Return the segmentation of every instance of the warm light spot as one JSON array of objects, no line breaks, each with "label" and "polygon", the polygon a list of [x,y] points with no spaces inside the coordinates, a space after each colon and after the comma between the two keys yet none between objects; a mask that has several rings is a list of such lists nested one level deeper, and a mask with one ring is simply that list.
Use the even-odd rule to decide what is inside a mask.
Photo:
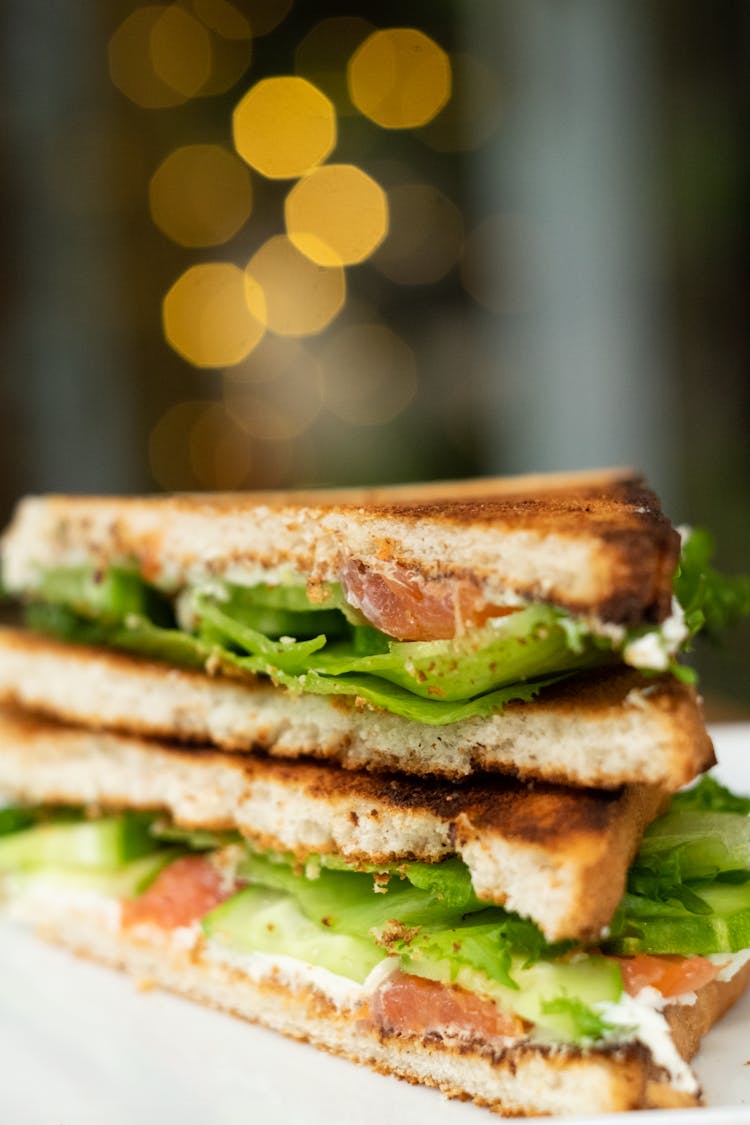
[{"label": "warm light spot", "polygon": [[346,293],[345,275],[342,267],[326,267],[317,265],[299,251],[286,236],[278,235],[269,239],[251,258],[246,271],[246,297],[249,308],[257,320],[264,318],[268,328],[279,335],[296,337],[319,333],[332,321],[344,304]]},{"label": "warm light spot", "polygon": [[449,99],[451,92],[451,72],[448,54],[427,36],[414,28],[397,28],[375,31],[354,53],[348,66],[348,86],[352,101],[363,114],[385,128],[412,128],[424,125],[436,115]]},{"label": "warm light spot", "polygon": [[165,5],[138,8],[125,18],[110,38],[108,49],[109,70],[112,81],[117,88],[134,103],[145,108],[164,108],[173,107],[184,103],[186,96],[169,86],[155,70],[151,52],[151,37],[153,29],[166,11]]},{"label": "warm light spot", "polygon": [[327,97],[305,79],[289,76],[265,79],[253,86],[234,109],[233,130],[235,147],[242,158],[268,178],[295,178],[306,173],[328,156],[336,142],[336,119],[334,107]]},{"label": "warm light spot", "polygon": [[227,410],[237,424],[254,439],[278,442],[295,438],[309,428],[321,410],[319,366],[313,356],[296,340],[267,336],[246,365],[224,373],[224,398]]},{"label": "warm light spot", "polygon": [[221,404],[208,400],[190,400],[178,403],[167,409],[152,429],[148,445],[149,466],[154,479],[159,486],[170,491],[186,490],[197,486],[214,489],[229,489],[239,487],[245,483],[253,463],[252,443],[229,416]]},{"label": "warm light spot", "polygon": [[411,348],[385,325],[361,324],[342,328],[325,345],[320,355],[324,403],[335,416],[351,424],[367,426],[388,423],[405,408],[414,396],[417,384],[417,371],[415,358]]},{"label": "warm light spot", "polygon": [[531,286],[529,276],[531,264],[538,256],[532,252],[531,242],[534,235],[527,221],[521,216],[510,214],[489,216],[479,224],[467,239],[461,265],[461,279],[465,288],[478,303],[497,313],[518,313],[526,307]]},{"label": "warm light spot", "polygon": [[172,240],[184,246],[203,247],[224,243],[240,229],[250,214],[252,203],[251,179],[247,168],[236,156],[220,145],[190,145],[175,150],[162,163],[152,177],[149,190],[151,214],[154,222]]},{"label": "warm light spot", "polygon": [[197,367],[222,367],[238,363],[248,355],[261,339],[264,332],[261,299],[256,297],[255,316],[248,307],[245,298],[245,284],[243,272],[231,263],[206,263],[189,268],[175,283],[165,297],[163,307],[164,332],[170,345],[186,359]]},{"label": "warm light spot", "polygon": [[387,239],[378,250],[373,260],[378,270],[394,282],[406,285],[430,284],[439,281],[456,263],[460,255],[463,239],[463,222],[461,212],[445,195],[431,184],[411,184],[399,185],[389,191],[390,230]]},{"label": "warm light spot", "polygon": [[501,88],[495,73],[476,56],[462,53],[451,56],[452,74],[452,92],[450,100],[436,117],[419,134],[420,139],[439,152],[454,152],[471,150],[480,146],[492,135],[500,121],[503,102]]},{"label": "warm light spot", "polygon": [[232,4],[225,0],[193,0],[193,10],[198,18],[212,31],[226,39],[235,40],[249,40],[252,36],[251,25],[245,16]]},{"label": "warm light spot", "polygon": [[322,19],[306,34],[299,44],[295,53],[295,69],[297,73],[311,81],[330,97],[341,116],[355,112],[349,97],[346,76],[347,61],[356,49],[375,29],[369,21],[357,16],[341,16]]},{"label": "warm light spot", "polygon": [[188,12],[176,3],[164,8],[152,27],[150,37],[150,54],[154,72],[169,87],[185,98],[190,98],[199,92],[211,73],[212,55],[210,37],[205,27]]},{"label": "warm light spot", "polygon": [[288,234],[294,245],[317,264],[329,266],[358,263],[368,257],[384,238],[388,227],[388,207],[385,193],[373,179],[353,165],[325,165],[315,170],[301,180],[290,192],[285,203],[285,215]]},{"label": "warm light spot", "polygon": [[231,490],[241,487],[246,481],[253,465],[253,454],[252,443],[228,414],[223,405],[213,402],[204,408],[194,421],[189,433],[190,463],[194,477],[202,487],[214,490]]},{"label": "warm light spot", "polygon": [[252,29],[253,35],[257,37],[265,36],[272,31],[286,18],[292,7],[292,0],[243,0],[243,8],[247,13]]}]

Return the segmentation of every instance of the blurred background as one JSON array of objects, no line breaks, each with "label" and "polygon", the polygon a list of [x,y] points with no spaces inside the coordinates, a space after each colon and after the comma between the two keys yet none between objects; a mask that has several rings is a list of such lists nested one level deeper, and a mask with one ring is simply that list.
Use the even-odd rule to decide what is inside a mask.
[{"label": "blurred background", "polygon": [[[750,271],[750,5],[740,0],[430,0],[196,0],[145,6],[123,0],[5,0],[0,11],[0,249],[0,516],[25,492],[232,489],[368,483],[620,464],[644,469],[674,520],[711,526],[726,570],[750,570],[750,337],[747,330]],[[728,717],[750,705],[749,627],[707,663],[704,681]]]}]

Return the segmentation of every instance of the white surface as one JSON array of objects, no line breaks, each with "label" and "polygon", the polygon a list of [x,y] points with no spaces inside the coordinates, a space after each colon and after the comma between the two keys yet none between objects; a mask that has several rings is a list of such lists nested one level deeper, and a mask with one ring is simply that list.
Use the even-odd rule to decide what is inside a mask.
[{"label": "white surface", "polygon": [[[0,1080],[2,1119],[12,1125],[169,1125],[246,1125],[402,1125],[479,1125],[499,1119],[485,1110],[449,1101],[437,1093],[383,1077],[228,1017],[155,992],[138,992],[126,978],[39,943],[29,935],[6,924],[0,927]],[[655,1112],[586,1118],[587,1125],[606,1122],[643,1125],[746,1125],[750,1120],[750,999],[748,995],[710,1035],[695,1065],[711,1108],[694,1111]],[[750,794],[750,725],[732,725],[715,730],[720,778]]]}]

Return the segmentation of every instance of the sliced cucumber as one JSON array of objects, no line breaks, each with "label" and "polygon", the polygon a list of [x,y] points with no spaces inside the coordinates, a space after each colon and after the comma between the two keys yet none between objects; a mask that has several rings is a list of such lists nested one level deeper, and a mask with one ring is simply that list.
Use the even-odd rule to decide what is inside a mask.
[{"label": "sliced cucumber", "polygon": [[706,955],[725,952],[734,952],[750,947],[750,883],[735,884],[715,882],[707,885],[695,883],[690,887],[710,907],[711,913],[693,913],[677,902],[662,903],[627,894],[623,902],[626,919],[625,930],[606,945],[609,950],[619,954],[654,953],[661,954]]},{"label": "sliced cucumber", "polygon": [[149,830],[151,814],[126,813],[97,820],[82,820],[71,823],[46,823],[5,836],[0,841],[0,871],[23,870],[48,866],[90,869],[115,869],[134,859],[156,850],[157,845]]},{"label": "sliced cucumber", "polygon": [[28,891],[39,885],[64,892],[87,892],[115,899],[131,898],[143,893],[165,867],[174,860],[177,853],[172,849],[164,849],[134,860],[112,870],[49,866],[27,869],[7,876],[10,896]]},{"label": "sliced cucumber", "polygon": [[285,955],[362,983],[377,964],[383,960],[384,954],[372,940],[334,932],[309,920],[289,894],[266,888],[248,887],[209,913],[202,922],[206,936],[231,950],[242,953],[260,952],[275,955]]}]

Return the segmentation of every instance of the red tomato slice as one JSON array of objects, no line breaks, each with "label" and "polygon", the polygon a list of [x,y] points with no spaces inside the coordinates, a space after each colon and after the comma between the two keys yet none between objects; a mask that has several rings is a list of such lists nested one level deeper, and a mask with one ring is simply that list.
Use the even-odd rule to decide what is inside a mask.
[{"label": "red tomato slice", "polygon": [[526,1024],[518,1016],[500,1010],[494,1001],[480,997],[462,988],[414,976],[395,972],[374,994],[369,1005],[372,1020],[384,1031],[406,1034],[444,1033],[448,1030],[474,1033],[486,1039],[523,1036]]},{"label": "red tomato slice", "polygon": [[661,956],[643,954],[630,957],[614,958],[619,963],[622,973],[624,989],[631,995],[636,995],[643,987],[652,986],[666,998],[697,990],[717,977],[720,967],[703,957],[698,956],[684,957],[677,955],[665,955]]},{"label": "red tomato slice", "polygon": [[492,617],[503,616],[516,611],[516,607],[502,607],[486,604],[480,593],[468,582],[420,579],[398,564],[390,565],[387,574],[374,571],[351,559],[343,568],[340,577],[348,603],[360,610],[371,624],[388,635],[400,640],[424,641],[453,638],[467,627],[477,627]]},{"label": "red tomato slice", "polygon": [[139,896],[122,902],[121,924],[126,927],[142,923],[150,923],[167,930],[187,925],[200,919],[232,893],[232,888],[223,887],[221,875],[204,856],[190,855],[176,860],[163,869],[146,891]]}]

